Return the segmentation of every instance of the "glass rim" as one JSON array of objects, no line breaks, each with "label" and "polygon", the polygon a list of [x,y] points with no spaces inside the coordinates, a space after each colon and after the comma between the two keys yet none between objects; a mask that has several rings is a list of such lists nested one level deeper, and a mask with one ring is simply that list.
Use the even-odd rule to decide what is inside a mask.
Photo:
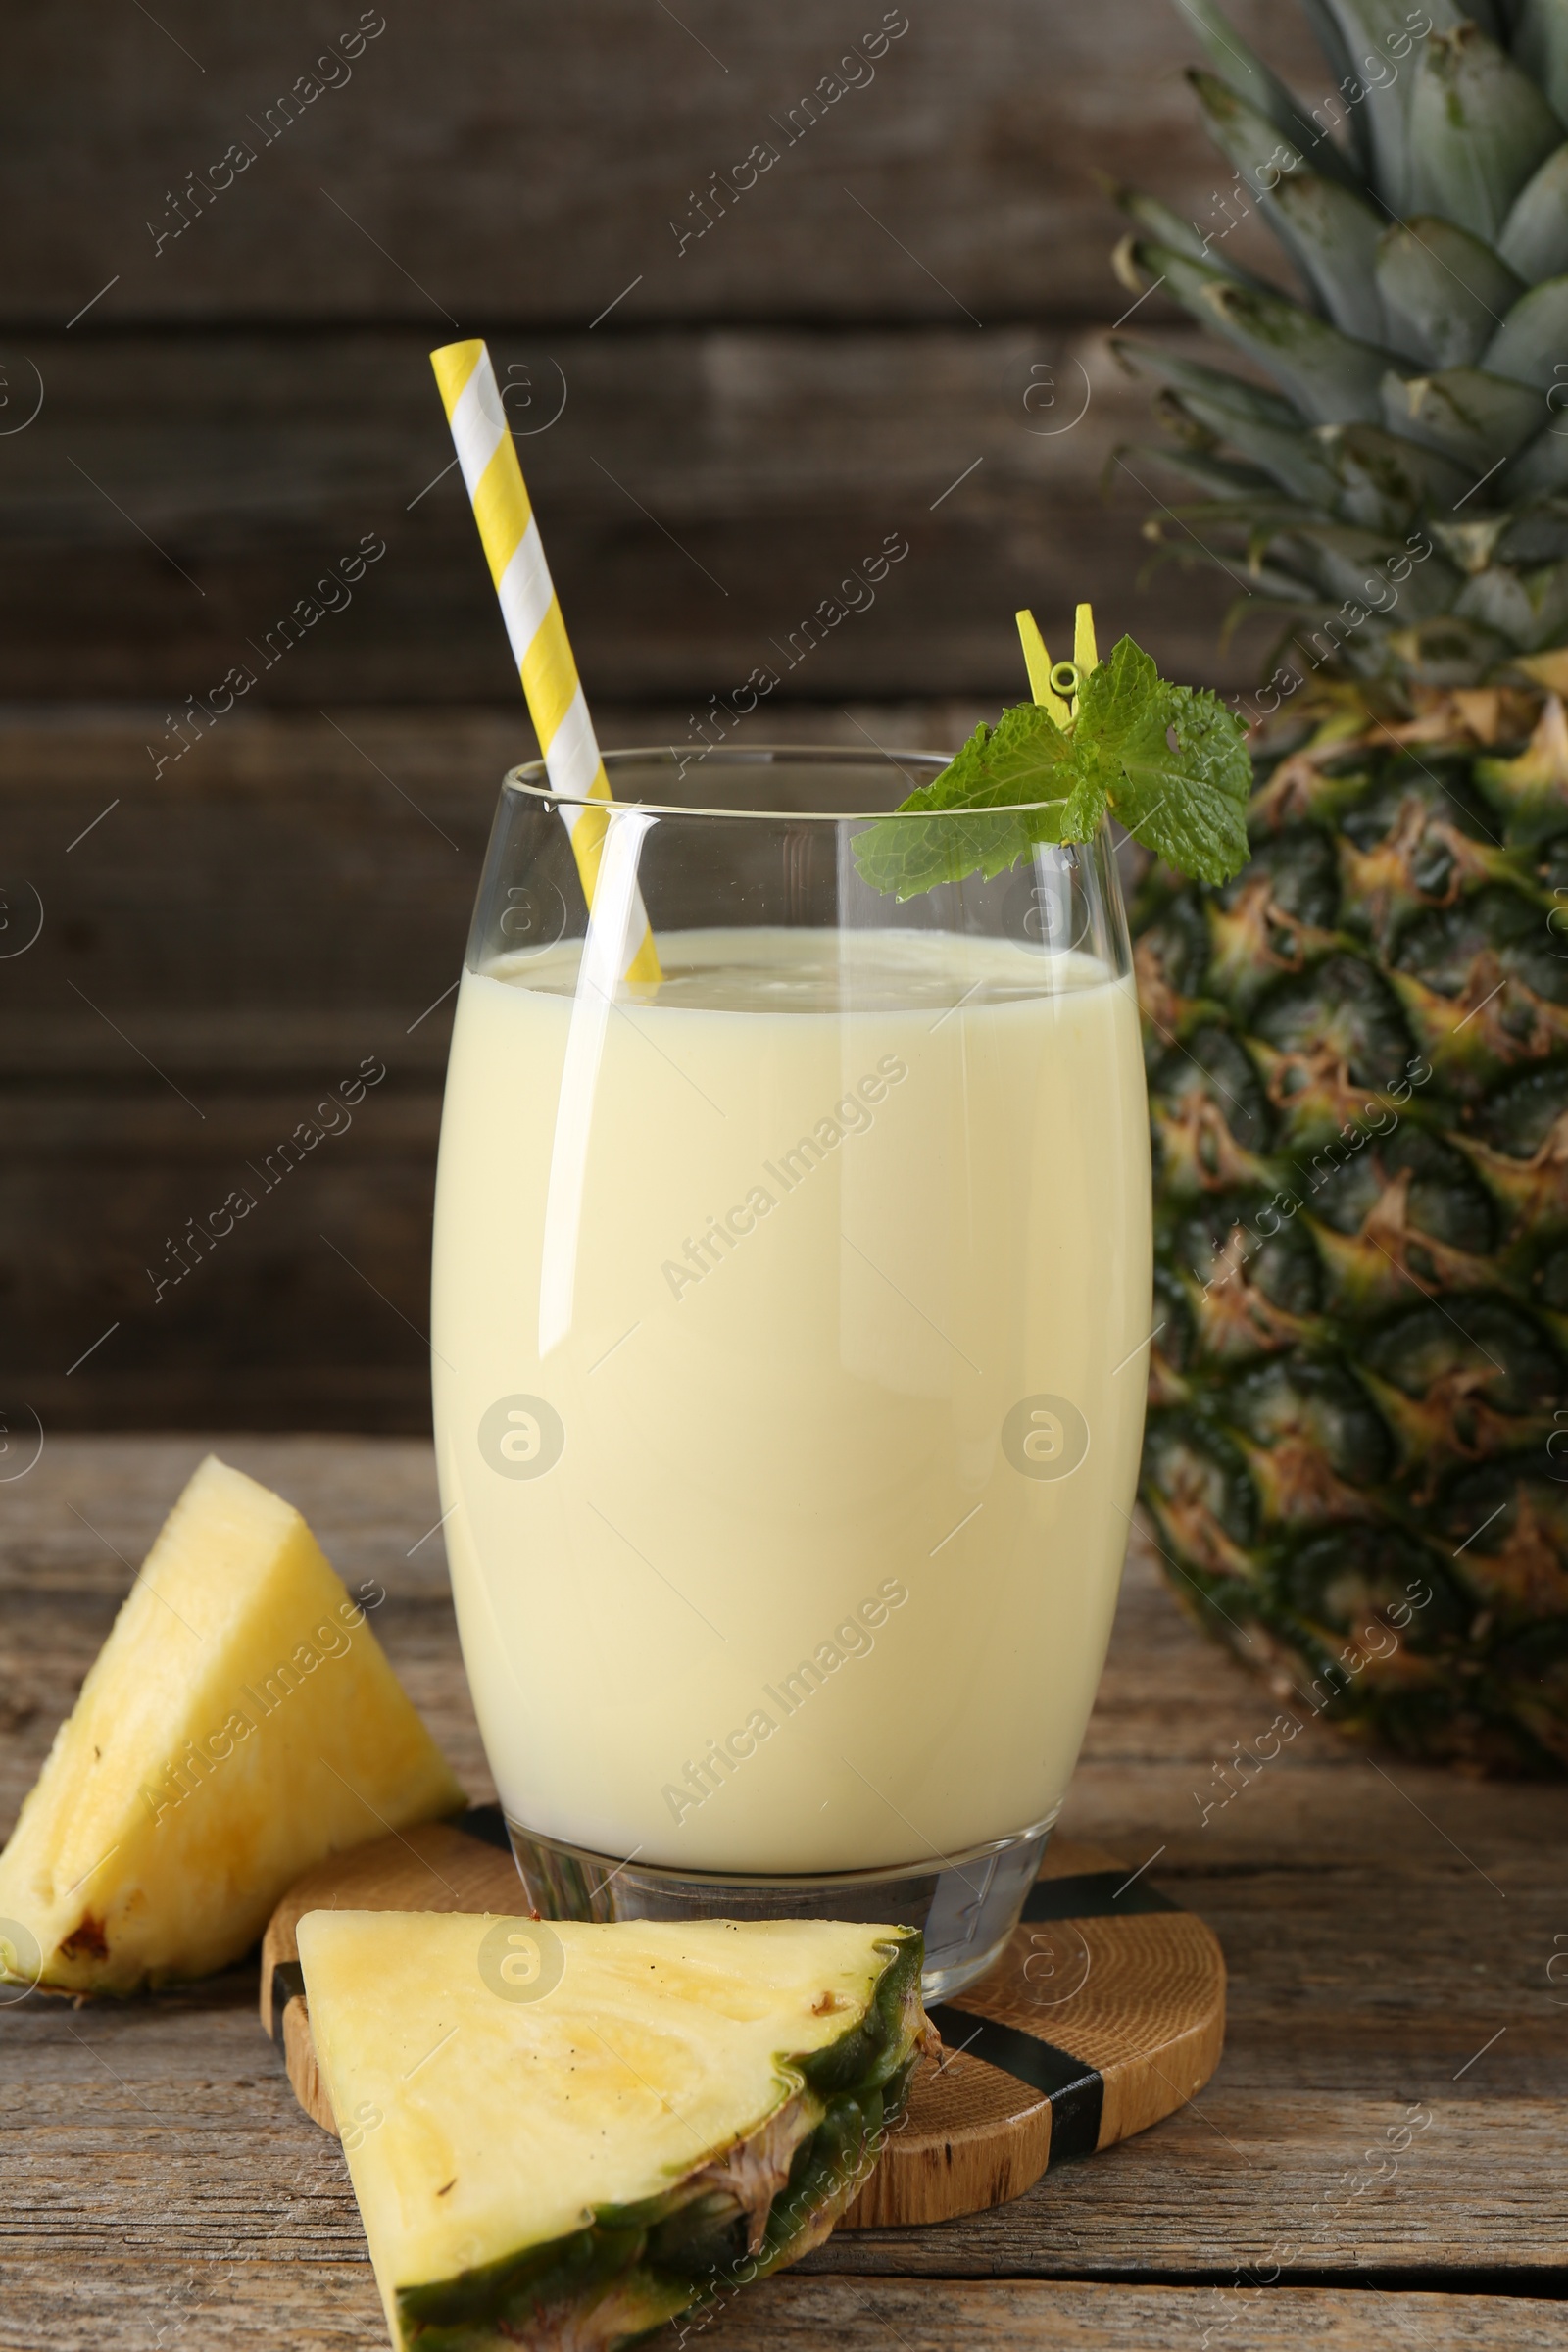
[{"label": "glass rim", "polygon": [[[550,785],[545,759],[519,763],[503,774],[503,786],[552,806],[584,808],[617,808],[662,817],[719,819],[747,823],[819,823],[944,822],[1005,814],[1014,815],[1060,806],[1061,796],[1033,803],[1004,803],[992,808],[964,808],[930,810],[890,810],[745,809],[680,806],[650,801],[606,803],[588,796],[563,793]],[[743,747],[709,747],[731,764],[763,767],[791,761],[806,765],[850,764],[884,769],[917,761],[940,773],[954,756],[923,751],[821,745],[761,744]],[[673,766],[680,755],[667,745],[622,748],[601,753],[607,772],[639,760]],[[1086,844],[1043,845],[1079,849]]]}]

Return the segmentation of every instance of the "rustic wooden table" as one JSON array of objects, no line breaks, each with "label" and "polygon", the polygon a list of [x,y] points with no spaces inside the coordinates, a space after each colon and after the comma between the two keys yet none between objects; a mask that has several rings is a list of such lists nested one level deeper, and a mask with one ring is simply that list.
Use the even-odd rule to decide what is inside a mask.
[{"label": "rustic wooden table", "polygon": [[[1555,1788],[1479,1785],[1351,1750],[1311,1725],[1221,1807],[1215,1765],[1267,1731],[1277,1701],[1187,1628],[1144,1555],[1135,1550],[1104,1682],[1063,1826],[1142,1863],[1219,1932],[1231,1968],[1230,2040],[1219,2072],[1189,2109],[1127,2144],[1056,2172],[1012,2205],[938,2228],[841,2234],[795,2271],[740,2299],[704,2332],[708,2352],[760,2345],[943,2352],[955,2344],[1100,2347],[1527,2347],[1567,2345],[1568,1886],[1561,1862],[1568,1795]],[[253,1964],[193,1988],[122,2005],[76,2007],[36,1995],[0,2008],[5,2159],[0,2191],[0,2343],[10,2352],[188,2352],[381,2345],[385,2334],[340,2150],[301,2114],[256,2016]],[[33,1471],[0,1492],[0,1821],[11,1819],[165,1509],[202,1449],[194,1439],[52,1440]],[[441,1554],[430,1448],[414,1441],[240,1438],[219,1449],[301,1504],[344,1577],[385,1585],[374,1622],[409,1688],[474,1796],[491,1794],[458,1656]]]}]

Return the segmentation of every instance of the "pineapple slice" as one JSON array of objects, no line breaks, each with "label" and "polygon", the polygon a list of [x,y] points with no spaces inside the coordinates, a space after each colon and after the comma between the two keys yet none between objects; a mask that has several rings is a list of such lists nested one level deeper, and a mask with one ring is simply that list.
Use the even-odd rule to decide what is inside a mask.
[{"label": "pineapple slice", "polygon": [[412,2352],[469,2352],[519,2344],[581,2352],[624,2344],[649,2328],[778,2268],[820,2242],[867,2178],[920,2050],[934,2040],[918,2001],[922,1939],[913,1930],[811,1921],[581,1924],[441,1914],[316,1910],[299,1921],[298,1939],[315,2048],[339,2125],[394,2344]]},{"label": "pineapple slice", "polygon": [[353,1601],[294,1507],[212,1455],[194,1473],[158,1537],[0,1857],[0,1975],[73,1991],[121,1993],[224,1967],[255,1941],[282,1891],[324,1854],[462,1807],[465,1796]]}]

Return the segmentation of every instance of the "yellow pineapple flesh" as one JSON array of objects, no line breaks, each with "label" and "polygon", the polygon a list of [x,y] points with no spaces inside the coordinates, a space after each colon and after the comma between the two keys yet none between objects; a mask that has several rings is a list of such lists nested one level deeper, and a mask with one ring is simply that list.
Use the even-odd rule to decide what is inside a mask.
[{"label": "yellow pineapple flesh", "polygon": [[210,1455],[195,1472],[159,1534],[0,1856],[0,1974],[69,1991],[124,1993],[223,1968],[253,1944],[282,1891],[324,1854],[461,1808],[465,1795],[397,1679],[373,1634],[296,1509],[256,1482]]},{"label": "yellow pineapple flesh", "polygon": [[907,1928],[810,1920],[580,1923],[458,1914],[314,1911],[297,1932],[314,2044],[336,2116],[394,2345],[402,2352],[615,2352],[663,2321],[701,2309],[819,2244],[873,2170],[921,2054],[936,2044],[918,1997],[923,1939]]}]

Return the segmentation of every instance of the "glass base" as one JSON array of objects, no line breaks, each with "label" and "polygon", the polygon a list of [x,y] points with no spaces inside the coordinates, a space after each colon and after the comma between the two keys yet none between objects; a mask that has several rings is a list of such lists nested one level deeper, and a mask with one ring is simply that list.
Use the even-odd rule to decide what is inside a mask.
[{"label": "glass base", "polygon": [[1050,1823],[942,1858],[939,1867],[906,1865],[806,1878],[692,1873],[607,1857],[530,1832],[508,1819],[512,1847],[533,1910],[541,1917],[590,1921],[812,1918],[877,1922],[920,1928],[926,1940],[921,1995],[928,2002],[944,1998],[976,1981],[995,1963],[1018,1919],[1050,1836]]}]

